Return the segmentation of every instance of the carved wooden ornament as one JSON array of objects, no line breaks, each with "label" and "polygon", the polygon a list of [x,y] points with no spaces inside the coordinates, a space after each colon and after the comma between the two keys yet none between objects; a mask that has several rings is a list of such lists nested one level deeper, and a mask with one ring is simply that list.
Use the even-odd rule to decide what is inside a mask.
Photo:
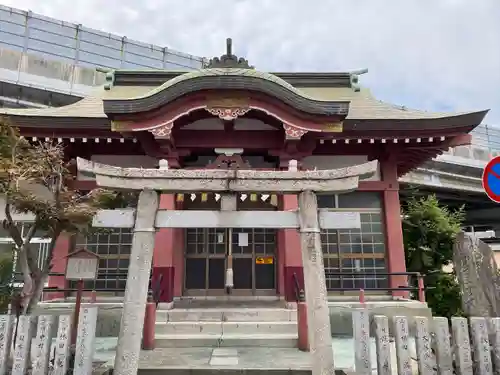
[{"label": "carved wooden ornament", "polygon": [[288,139],[300,139],[304,134],[308,132],[308,130],[303,129],[290,125],[286,124],[282,124],[285,131],[286,137]]},{"label": "carved wooden ornament", "polygon": [[242,116],[250,111],[250,106],[248,100],[240,98],[220,98],[222,99],[211,100],[207,102],[205,109],[214,116],[218,116],[220,119],[228,121],[234,120],[240,116]]},{"label": "carved wooden ornament", "polygon": [[148,130],[151,134],[152,133],[155,138],[164,139],[168,139],[170,138],[174,123],[172,121],[170,122],[164,123],[158,126]]}]

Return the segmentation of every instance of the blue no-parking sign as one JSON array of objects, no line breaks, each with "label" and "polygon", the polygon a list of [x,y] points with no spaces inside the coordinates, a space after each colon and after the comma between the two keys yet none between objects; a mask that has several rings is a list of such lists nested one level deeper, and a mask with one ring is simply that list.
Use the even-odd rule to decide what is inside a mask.
[{"label": "blue no-parking sign", "polygon": [[496,203],[500,203],[500,156],[496,156],[488,162],[484,169],[482,179],[483,188],[490,199]]}]

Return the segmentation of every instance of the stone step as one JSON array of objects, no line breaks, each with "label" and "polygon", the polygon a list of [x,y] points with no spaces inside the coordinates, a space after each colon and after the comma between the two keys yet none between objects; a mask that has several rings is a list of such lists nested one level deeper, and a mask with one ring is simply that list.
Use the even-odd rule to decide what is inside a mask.
[{"label": "stone step", "polygon": [[[172,368],[165,367],[160,369],[139,369],[137,373],[139,375],[212,375],[216,374],[223,375],[300,375],[310,375],[312,374],[311,370],[305,369],[292,369],[270,368],[234,368],[230,366],[228,368],[224,368],[224,366],[216,366],[214,367],[198,367],[180,368],[176,367]],[[347,373],[341,370],[340,370],[335,370],[335,375],[344,375]]]},{"label": "stone step", "polygon": [[[158,369],[139,369],[137,373],[139,375],[212,375],[216,374],[223,375],[300,375],[310,375],[312,374],[311,370],[305,369],[265,368],[234,368],[230,365],[228,369],[223,366],[207,367],[192,367],[181,368],[175,367],[171,368],[165,367]],[[339,370],[335,370],[335,375],[345,375],[346,372]]]},{"label": "stone step", "polygon": [[205,347],[214,348],[221,347],[238,347],[242,348],[247,347],[265,347],[288,348],[297,348],[297,333],[294,334],[252,334],[254,335],[227,334],[155,334],[155,340],[156,348],[174,348]]},{"label": "stone step", "polygon": [[197,322],[189,321],[178,322],[174,321],[168,322],[156,322],[155,329],[156,334],[214,334],[218,335],[227,334],[236,334],[240,335],[255,334],[297,334],[297,323],[290,321],[266,322],[256,322],[252,321],[238,322],[223,322],[201,321]]},{"label": "stone step", "polygon": [[206,321],[246,322],[251,321],[256,322],[297,321],[297,314],[296,310],[281,308],[259,308],[207,309],[179,309],[175,308],[171,310],[157,310],[156,320],[159,322],[184,322],[189,321],[193,322]]}]

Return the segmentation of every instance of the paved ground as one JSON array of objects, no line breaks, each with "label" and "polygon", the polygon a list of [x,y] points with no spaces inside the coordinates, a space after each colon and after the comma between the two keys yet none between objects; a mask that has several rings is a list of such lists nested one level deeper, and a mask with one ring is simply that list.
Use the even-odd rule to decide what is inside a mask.
[{"label": "paved ground", "polygon": [[[293,348],[248,347],[242,348],[162,348],[151,351],[145,351],[141,352],[140,368],[157,369],[238,369],[300,370],[310,370],[310,354]],[[333,338],[333,351],[336,368],[344,369],[349,372],[354,368],[354,344],[352,338]],[[106,362],[109,367],[113,365],[117,338],[99,338],[96,344],[95,361]],[[372,339],[371,352],[373,372],[376,375],[375,343]],[[391,349],[393,358],[392,369],[393,373],[397,375],[394,344]],[[415,348],[412,342],[411,347],[414,356]]]}]

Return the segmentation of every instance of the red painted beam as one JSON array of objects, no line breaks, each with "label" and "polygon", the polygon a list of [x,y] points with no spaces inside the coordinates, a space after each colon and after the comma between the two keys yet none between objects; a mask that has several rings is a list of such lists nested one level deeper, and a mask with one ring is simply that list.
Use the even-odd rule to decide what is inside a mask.
[{"label": "red painted beam", "polygon": [[268,149],[282,148],[284,141],[284,133],[279,131],[259,131],[255,130],[249,131],[244,131],[226,132],[222,130],[216,130],[210,131],[210,135],[196,130],[182,130],[174,133],[175,144],[177,148],[205,149],[222,148]]},{"label": "red painted beam", "polygon": [[453,137],[447,144],[447,146],[450,147],[466,146],[471,144],[472,142],[472,135],[470,134],[463,134]]},{"label": "red painted beam", "polygon": [[358,187],[357,191],[372,191],[376,192],[378,191],[393,190],[394,188],[393,184],[389,182],[383,181],[360,181]]}]

